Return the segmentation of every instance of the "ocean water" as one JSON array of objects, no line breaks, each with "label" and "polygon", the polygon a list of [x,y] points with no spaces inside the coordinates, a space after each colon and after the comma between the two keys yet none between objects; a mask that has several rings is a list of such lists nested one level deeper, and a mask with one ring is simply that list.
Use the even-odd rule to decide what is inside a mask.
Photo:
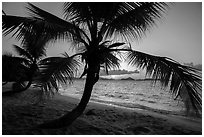
[{"label": "ocean water", "polygon": [[[181,100],[174,100],[174,96],[170,93],[169,87],[165,88],[161,87],[160,83],[159,82],[154,85],[153,85],[151,81],[143,81],[121,80],[99,80],[94,86],[92,93],[91,99],[92,101],[101,102],[109,104],[119,105],[131,108],[144,108],[153,110],[157,110],[169,112],[173,112],[175,114],[183,114],[185,110],[184,105]],[[60,90],[60,94],[69,96],[80,99],[82,96],[85,83],[85,80],[76,80],[70,85],[61,85]]]}]

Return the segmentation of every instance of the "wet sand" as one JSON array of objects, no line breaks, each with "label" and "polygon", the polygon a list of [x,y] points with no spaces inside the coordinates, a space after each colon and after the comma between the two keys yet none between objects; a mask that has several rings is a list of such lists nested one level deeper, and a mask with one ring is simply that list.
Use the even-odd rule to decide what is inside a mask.
[{"label": "wet sand", "polygon": [[[79,100],[71,97],[63,96],[59,95],[55,95],[53,99],[38,102],[36,97],[34,97],[39,91],[35,89],[30,88],[30,89],[21,94],[6,97],[2,97],[2,134],[6,135],[62,135],[68,134],[75,135],[113,135],[111,134],[120,135],[163,135],[186,135],[190,134],[193,135],[197,134],[202,135],[202,119],[197,119],[187,118],[182,116],[178,116],[169,114],[163,114],[144,109],[133,109],[124,107],[120,107],[116,105],[109,105],[104,103],[90,102],[89,103],[85,111],[71,126],[59,129],[42,129],[36,128],[37,125],[49,120],[55,119],[70,111],[78,104]],[[3,91],[5,91],[7,87],[3,87]]]}]

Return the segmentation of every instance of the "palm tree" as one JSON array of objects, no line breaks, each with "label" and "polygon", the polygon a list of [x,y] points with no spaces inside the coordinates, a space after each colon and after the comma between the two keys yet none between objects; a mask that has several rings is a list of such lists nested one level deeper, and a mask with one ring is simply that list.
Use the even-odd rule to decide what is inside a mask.
[{"label": "palm tree", "polygon": [[[13,89],[12,93],[16,93],[21,92],[26,90],[31,86],[33,79],[36,74],[38,70],[38,66],[37,62],[41,59],[46,55],[45,52],[46,39],[43,38],[43,39],[37,35],[37,31],[30,33],[30,35],[26,35],[25,34],[24,39],[22,42],[22,47],[15,45],[12,46],[20,57],[13,57],[13,59],[17,59],[22,61],[20,62],[16,62],[16,64],[18,64],[27,68],[26,75],[28,83],[24,88],[18,89]],[[18,79],[17,84],[22,85],[26,81],[19,81]],[[14,69],[16,69],[15,66]],[[32,33],[32,37],[31,35]],[[22,76],[22,73],[21,74]]]},{"label": "palm tree", "polygon": [[[131,45],[127,44],[131,40],[139,40],[152,26],[156,24],[156,20],[160,19],[165,11],[169,8],[168,3],[147,3],[119,2],[115,3],[111,2],[105,3],[98,2],[84,3],[74,3],[70,2],[64,4],[64,19],[55,16],[50,13],[39,8],[30,3],[27,9],[31,12],[31,17],[5,16],[3,14],[3,29],[4,35],[14,31],[17,38],[25,40],[25,36],[30,35],[33,30],[38,29],[39,33],[38,35],[54,42],[58,39],[67,39],[77,51],[77,54],[73,55],[72,58],[80,57],[81,61],[85,63],[82,76],[86,75],[86,80],[83,95],[79,104],[70,112],[58,119],[43,124],[38,127],[51,128],[61,127],[69,125],[78,117],[83,113],[89,101],[94,84],[99,80],[99,73],[101,69],[105,69],[106,72],[112,68],[120,66],[120,56],[126,59],[129,64],[142,69],[146,69],[147,73],[157,81],[159,80],[165,87],[169,85],[173,94],[179,94],[180,90],[184,87],[188,90],[184,91],[190,97],[193,107],[197,112],[201,107],[201,94],[197,91],[201,89],[201,77],[197,73],[196,69],[182,65],[172,59],[165,57],[155,56],[133,50]],[[42,74],[43,80],[39,79],[38,83],[45,91],[50,92],[53,87],[57,88],[57,81],[61,80],[71,73],[74,73],[69,71],[65,73],[49,73],[52,72],[57,72],[61,70],[66,70],[66,67],[57,68],[50,62],[46,60],[45,65],[42,65],[44,70]],[[60,60],[62,64],[66,64],[66,60]],[[60,63],[54,59],[56,64]]]},{"label": "palm tree", "polygon": [[[39,66],[45,66],[45,64],[49,64],[46,62],[53,64],[57,61],[60,62],[61,59],[66,59],[68,64],[69,63],[75,63],[75,66],[79,65],[77,63],[79,62],[74,62],[74,59],[70,58],[67,54],[64,54],[64,57],[55,57],[53,61],[53,57],[44,58],[46,55],[45,49],[46,45],[47,39],[43,37],[43,38],[38,36],[37,30],[35,30],[29,35],[24,36],[25,39],[22,42],[22,47],[16,45],[12,45],[17,53],[20,57],[15,57],[11,55],[7,55],[7,54],[3,55],[3,74],[6,76],[3,76],[3,80],[7,82],[8,81],[13,81],[17,82],[13,84],[13,88],[12,91],[7,92],[3,92],[3,95],[12,95],[12,94],[21,92],[26,90],[30,87],[32,83],[36,84],[39,80],[39,76],[37,75],[44,75],[42,73],[43,69],[39,70]],[[74,71],[74,66],[71,68],[67,68],[68,71]],[[26,86],[24,85],[25,81],[29,81],[28,82]],[[54,71],[53,73],[49,75],[55,75]],[[40,81],[41,80],[43,79],[42,76],[41,77]],[[68,76],[72,77],[74,76],[70,75]],[[57,68],[60,64],[56,66]],[[15,88],[15,87],[19,87],[20,88]]]},{"label": "palm tree", "polygon": [[22,83],[20,82],[25,81],[27,80],[27,76],[26,75],[28,71],[27,72],[28,68],[24,65],[23,65],[26,60],[22,58],[13,56],[11,53],[4,53],[2,56],[2,79],[3,85],[7,84],[7,82],[14,82],[14,81],[18,83]]}]

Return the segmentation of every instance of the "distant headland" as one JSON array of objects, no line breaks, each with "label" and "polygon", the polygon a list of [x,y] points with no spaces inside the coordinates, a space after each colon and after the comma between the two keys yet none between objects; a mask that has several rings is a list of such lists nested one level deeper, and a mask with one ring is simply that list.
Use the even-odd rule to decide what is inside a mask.
[{"label": "distant headland", "polygon": [[[108,71],[108,75],[121,75],[126,74],[139,73],[139,71],[137,70],[131,71],[123,70],[125,69],[121,70],[120,69],[118,70],[112,70]],[[106,76],[107,75],[105,71],[100,71],[100,76]]]}]

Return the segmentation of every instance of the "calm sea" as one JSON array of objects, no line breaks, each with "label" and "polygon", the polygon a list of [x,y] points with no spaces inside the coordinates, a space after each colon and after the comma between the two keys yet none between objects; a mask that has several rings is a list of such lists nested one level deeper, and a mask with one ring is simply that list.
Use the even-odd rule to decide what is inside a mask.
[{"label": "calm sea", "polygon": [[[166,88],[162,88],[159,82],[154,85],[153,85],[151,81],[142,81],[122,80],[99,80],[95,85],[93,89],[91,99],[92,101],[101,102],[109,104],[111,104],[133,108],[140,108],[152,110],[166,113],[165,112],[176,114],[184,114],[185,108],[184,110],[183,104],[181,100],[174,100],[174,96],[171,93],[168,87]],[[85,84],[85,80],[75,80],[73,84],[69,85],[61,85],[60,92],[63,95],[65,95],[80,99],[83,93],[84,86]]]}]

